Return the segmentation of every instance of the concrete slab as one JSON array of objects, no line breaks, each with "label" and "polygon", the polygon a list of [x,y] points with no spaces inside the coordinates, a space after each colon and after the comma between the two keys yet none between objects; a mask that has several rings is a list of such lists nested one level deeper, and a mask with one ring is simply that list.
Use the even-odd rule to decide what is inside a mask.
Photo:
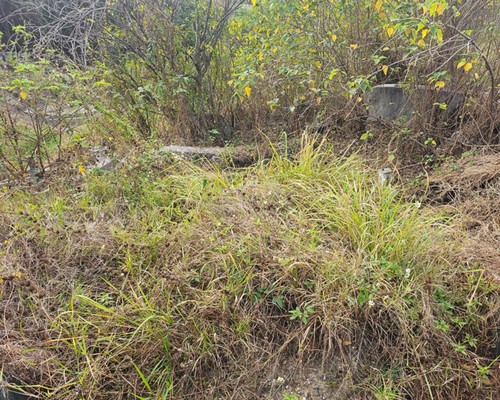
[{"label": "concrete slab", "polygon": [[[372,122],[378,121],[389,122],[399,121],[405,123],[418,116],[432,115],[445,122],[451,122],[457,115],[465,100],[464,94],[446,90],[437,90],[430,86],[420,85],[406,89],[401,84],[386,84],[374,86],[367,99],[369,116],[367,121]],[[446,103],[446,106],[442,109],[434,103]]]}]

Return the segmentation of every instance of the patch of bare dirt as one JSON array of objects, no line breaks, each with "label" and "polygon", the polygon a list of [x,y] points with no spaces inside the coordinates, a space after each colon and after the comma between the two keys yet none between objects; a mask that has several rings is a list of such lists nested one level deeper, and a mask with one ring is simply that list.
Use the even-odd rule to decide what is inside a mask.
[{"label": "patch of bare dirt", "polygon": [[353,381],[351,371],[343,371],[340,362],[335,363],[337,368],[342,371],[333,371],[332,368],[324,368],[320,362],[309,362],[303,366],[302,361],[292,358],[286,360],[275,370],[274,377],[266,382],[266,387],[263,395],[266,400],[280,400],[284,399],[303,400],[323,400],[337,398],[344,398],[352,389]]}]

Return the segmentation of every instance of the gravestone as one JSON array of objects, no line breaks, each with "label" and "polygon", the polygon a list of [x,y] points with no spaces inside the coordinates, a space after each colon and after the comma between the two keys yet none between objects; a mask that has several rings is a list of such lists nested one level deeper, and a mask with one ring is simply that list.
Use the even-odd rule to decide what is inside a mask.
[{"label": "gravestone", "polygon": [[384,84],[373,87],[372,91],[367,98],[368,110],[368,122],[382,121],[383,122],[392,122],[396,121],[407,122],[416,117],[421,116],[431,116],[448,124],[453,122],[457,117],[460,110],[465,100],[465,96],[461,93],[441,89],[439,91],[430,86],[420,85],[407,89],[398,84]]}]

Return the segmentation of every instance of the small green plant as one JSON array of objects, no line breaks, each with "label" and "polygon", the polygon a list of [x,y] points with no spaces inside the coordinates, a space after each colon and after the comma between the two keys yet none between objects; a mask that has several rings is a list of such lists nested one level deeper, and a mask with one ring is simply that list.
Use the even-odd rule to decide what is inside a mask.
[{"label": "small green plant", "polygon": [[430,137],[428,137],[424,142],[425,145],[436,146],[437,144],[434,138]]},{"label": "small green plant", "polygon": [[371,138],[373,137],[373,133],[368,131],[368,132],[363,133],[360,137],[360,140],[365,141],[366,141]]},{"label": "small green plant", "polygon": [[298,307],[293,310],[289,310],[290,315],[291,313],[290,320],[294,320],[298,319],[302,321],[303,324],[307,324],[309,320],[310,316],[314,311],[314,310],[311,306],[306,304],[303,308]]},{"label": "small green plant", "polygon": [[444,332],[445,332],[449,331],[450,327],[448,323],[446,321],[442,320],[435,320],[434,323],[435,327],[440,330]]},{"label": "small green plant", "polygon": [[491,369],[495,364],[498,360],[498,356],[497,358],[487,365],[483,365],[485,366],[479,364],[479,361],[476,361],[476,365],[479,376],[484,379],[488,379],[489,378],[491,373]]},{"label": "small green plant", "polygon": [[400,399],[400,397],[397,391],[391,388],[384,387],[382,388],[378,388],[375,393],[375,399],[378,400],[395,400]]},{"label": "small green plant", "polygon": [[466,355],[467,353],[467,348],[465,344],[457,343],[452,343],[452,346],[454,350],[458,353],[463,354],[461,355]]}]

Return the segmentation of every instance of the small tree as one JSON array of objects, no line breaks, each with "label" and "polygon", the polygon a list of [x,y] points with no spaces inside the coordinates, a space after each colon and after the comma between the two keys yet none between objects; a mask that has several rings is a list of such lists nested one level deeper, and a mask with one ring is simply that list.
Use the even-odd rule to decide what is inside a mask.
[{"label": "small tree", "polygon": [[99,42],[104,65],[111,70],[114,77],[113,86],[117,92],[114,103],[123,108],[142,134],[148,136],[155,131],[155,124],[166,119],[170,128],[186,140],[206,139],[208,130],[222,128],[216,124],[221,121],[221,104],[215,101],[214,83],[217,73],[216,69],[211,69],[215,59],[219,69],[224,62],[225,49],[220,46],[229,19],[245,0],[228,0],[221,2],[210,0],[201,1],[155,0],[124,0],[108,10],[105,28]]}]

